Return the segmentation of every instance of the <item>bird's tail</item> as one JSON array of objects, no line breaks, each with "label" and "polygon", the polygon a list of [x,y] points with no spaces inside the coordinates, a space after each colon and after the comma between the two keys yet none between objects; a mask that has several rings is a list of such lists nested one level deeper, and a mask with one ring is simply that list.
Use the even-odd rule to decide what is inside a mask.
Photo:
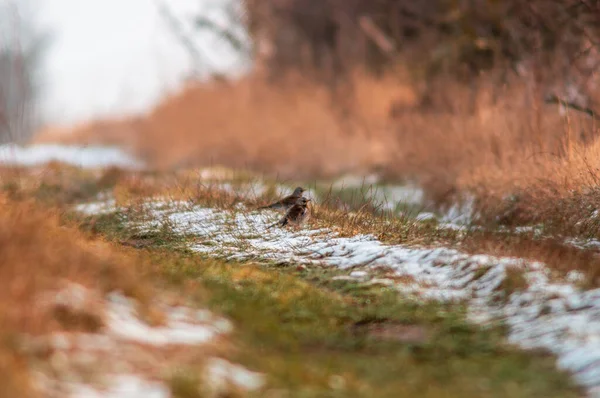
[{"label": "bird's tail", "polygon": [[278,203],[274,203],[264,206],[258,207],[257,210],[262,210],[267,209],[276,210],[280,209],[281,205]]},{"label": "bird's tail", "polygon": [[284,216],[284,218],[269,226],[268,225],[266,229],[270,229],[278,225],[282,227],[286,225],[287,225],[288,220]]},{"label": "bird's tail", "polygon": [[266,206],[262,206],[256,209],[258,210],[265,209],[278,210],[287,209],[287,206],[283,203],[280,201],[281,202],[276,202],[268,205]]}]

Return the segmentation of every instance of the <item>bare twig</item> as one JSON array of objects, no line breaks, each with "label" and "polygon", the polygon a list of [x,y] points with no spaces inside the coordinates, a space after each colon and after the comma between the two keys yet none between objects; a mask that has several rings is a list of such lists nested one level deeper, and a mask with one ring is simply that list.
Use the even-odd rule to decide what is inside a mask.
[{"label": "bare twig", "polygon": [[567,101],[562,99],[555,95],[550,95],[545,98],[545,102],[549,104],[559,104],[567,108],[575,110],[586,114],[596,119],[599,119],[600,114],[588,107],[584,107],[572,102]]},{"label": "bare twig", "polygon": [[199,73],[202,68],[202,65],[210,64],[209,69],[214,71],[213,63],[208,61],[209,57],[187,36],[181,23],[173,14],[164,2],[160,0],[155,0],[160,14],[171,31],[188,53],[191,59],[193,65],[194,73]]},{"label": "bare twig", "polygon": [[364,33],[370,39],[383,51],[388,55],[392,55],[396,53],[396,47],[393,41],[378,28],[370,17],[366,16],[359,17],[359,25]]},{"label": "bare twig", "polygon": [[195,23],[198,28],[207,29],[214,33],[221,38],[228,42],[232,48],[240,52],[247,53],[248,49],[243,40],[238,37],[232,30],[219,25],[213,21],[208,18],[202,16],[198,16],[195,21]]}]

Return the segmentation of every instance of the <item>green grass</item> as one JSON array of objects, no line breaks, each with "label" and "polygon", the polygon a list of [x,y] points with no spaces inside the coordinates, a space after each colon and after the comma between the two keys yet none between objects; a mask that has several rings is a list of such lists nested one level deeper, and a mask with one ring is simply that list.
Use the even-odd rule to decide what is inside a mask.
[{"label": "green grass", "polygon": [[502,295],[504,300],[507,300],[510,296],[512,294],[519,291],[524,291],[528,286],[527,280],[524,275],[524,270],[523,270],[510,267],[506,269],[505,277],[499,287],[499,289]]},{"label": "green grass", "polygon": [[[533,396],[566,397],[578,395],[566,376],[556,371],[553,357],[519,351],[506,345],[501,327],[480,328],[466,322],[464,308],[430,303],[421,304],[406,300],[384,288],[345,290],[341,284],[325,287],[309,275],[298,275],[290,270],[204,259],[194,255],[151,251],[152,263],[156,264],[159,278],[177,289],[188,281],[197,281],[201,287],[193,297],[197,302],[229,317],[236,325],[235,337],[240,343],[238,352],[232,359],[252,369],[264,372],[269,376],[269,388],[287,391],[291,396],[306,397],[341,396],[382,397],[412,396],[417,397],[529,397]],[[421,326],[429,335],[423,341],[408,343],[375,339],[355,326],[371,322]]]},{"label": "green grass", "polygon": [[[413,302],[384,287],[365,287],[353,282],[333,281],[332,277],[344,272],[325,268],[265,265],[232,262],[202,257],[182,248],[181,241],[167,227],[151,232],[143,249],[152,266],[150,272],[163,288],[183,292],[194,302],[226,316],[234,322],[236,349],[228,359],[266,374],[268,379],[267,391],[262,391],[256,396],[321,397],[573,397],[581,396],[566,374],[556,371],[554,357],[518,350],[505,344],[503,327],[498,326],[483,328],[468,324],[463,306]],[[123,218],[117,214],[87,219],[82,226],[119,242],[134,234],[123,225]],[[373,337],[365,325],[391,326],[402,325],[420,328],[426,337],[416,341],[406,342]],[[195,396],[189,376],[179,374],[170,381],[176,396]]]},{"label": "green grass", "polygon": [[203,398],[202,383],[196,370],[187,368],[183,369],[176,369],[170,377],[168,384],[174,398]]}]

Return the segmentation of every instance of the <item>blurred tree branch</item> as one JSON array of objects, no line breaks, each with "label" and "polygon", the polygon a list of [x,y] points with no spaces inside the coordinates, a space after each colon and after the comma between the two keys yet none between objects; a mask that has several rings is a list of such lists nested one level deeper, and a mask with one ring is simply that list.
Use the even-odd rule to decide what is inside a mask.
[{"label": "blurred tree branch", "polygon": [[390,56],[396,54],[396,46],[394,42],[384,33],[378,28],[371,18],[366,16],[359,17],[359,24],[364,33],[383,51]]},{"label": "blurred tree branch", "polygon": [[203,16],[197,16],[195,21],[196,26],[201,29],[205,29],[213,33],[219,37],[223,39],[230,44],[232,48],[239,52],[248,53],[248,49],[243,40],[238,37],[236,33],[231,30],[221,26],[216,23],[208,18]]},{"label": "blurred tree branch", "polygon": [[41,75],[43,58],[49,45],[50,37],[48,33],[39,31],[36,25],[34,15],[34,4],[27,1],[9,1],[0,4],[0,142],[24,142],[32,136],[39,124],[37,108],[41,89]]},{"label": "blurred tree branch", "polygon": [[198,77],[204,65],[212,71],[214,67],[213,63],[209,61],[209,57],[202,51],[200,47],[195,44],[186,33],[181,21],[178,20],[163,0],[155,0],[159,12],[167,26],[175,37],[186,51],[191,59],[194,77]]}]

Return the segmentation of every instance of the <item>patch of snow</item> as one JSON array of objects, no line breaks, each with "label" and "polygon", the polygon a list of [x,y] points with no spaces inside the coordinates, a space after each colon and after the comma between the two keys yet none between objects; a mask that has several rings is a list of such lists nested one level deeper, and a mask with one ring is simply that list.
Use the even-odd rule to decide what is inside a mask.
[{"label": "patch of snow", "polygon": [[106,389],[97,389],[88,385],[80,384],[74,384],[70,386],[68,396],[75,398],[167,398],[171,396],[170,391],[164,383],[147,380],[140,376],[131,374],[129,375],[115,375],[106,380]]},{"label": "patch of snow", "polygon": [[475,198],[471,196],[464,198],[458,202],[452,204],[449,208],[445,210],[442,216],[440,221],[448,225],[470,225],[476,217],[475,206]]},{"label": "patch of snow", "polygon": [[119,294],[113,293],[109,297],[106,315],[106,322],[109,333],[119,338],[145,344],[160,346],[169,345],[180,345],[187,344],[192,345],[206,343],[221,334],[230,332],[234,327],[225,319],[219,319],[220,322],[216,324],[199,322],[206,318],[204,310],[197,315],[192,310],[184,308],[170,308],[165,314],[167,318],[164,326],[151,326],[141,321],[136,315],[135,302]]},{"label": "patch of snow", "polygon": [[354,271],[350,273],[350,277],[359,279],[364,278],[365,278],[368,276],[368,272],[364,271]]},{"label": "patch of snow", "polygon": [[384,207],[391,210],[395,209],[399,205],[405,204],[420,205],[424,202],[424,191],[418,186],[411,184],[406,185],[398,186],[384,186],[380,192],[378,198],[384,203]]},{"label": "patch of snow", "polygon": [[230,169],[222,167],[204,167],[199,172],[199,176],[201,180],[206,181],[229,181],[235,178],[235,172]]},{"label": "patch of snow", "polygon": [[573,270],[571,272],[570,270],[566,276],[566,280],[570,283],[580,283],[584,281],[585,279],[585,274],[579,271]]},{"label": "patch of snow", "polygon": [[[542,233],[544,229],[540,226],[533,226],[529,225],[527,226],[519,226],[515,227],[513,231],[516,233],[522,233],[522,234],[534,232],[534,235],[538,235]],[[510,229],[506,228],[507,231],[510,231]]]},{"label": "patch of snow", "polygon": [[463,231],[477,227],[472,225],[477,216],[475,209],[475,197],[467,196],[445,208],[440,208],[426,199],[425,192],[418,184],[411,182],[401,185],[375,185],[378,181],[377,175],[364,177],[348,176],[336,181],[332,186],[336,189],[360,189],[361,194],[376,207],[390,211],[397,211],[399,215],[413,218],[417,221],[437,221],[439,228]]},{"label": "patch of snow", "polygon": [[[120,375],[113,375],[105,379],[103,388],[79,383],[73,383],[62,387],[67,389],[67,396],[74,398],[166,398],[171,397],[171,391],[163,382],[147,380],[143,376],[132,374],[124,374]],[[213,391],[227,392],[231,386],[246,391],[253,391],[262,388],[266,381],[264,375],[249,370],[239,365],[233,364],[221,358],[211,358],[205,366],[205,370],[207,381]]]},{"label": "patch of snow", "polygon": [[[175,232],[197,236],[196,241],[190,245],[192,250],[205,254],[240,260],[245,259],[263,259],[282,263],[322,265],[352,270],[355,276],[362,276],[371,269],[384,267],[392,271],[388,278],[372,279],[365,282],[392,286],[400,292],[421,300],[459,301],[468,303],[471,319],[478,322],[503,321],[508,325],[510,341],[523,347],[547,349],[558,356],[558,366],[573,373],[576,380],[591,391],[600,384],[600,289],[583,291],[573,284],[574,274],[564,281],[556,281],[550,278],[550,270],[542,263],[515,258],[468,254],[449,248],[420,248],[384,244],[372,235],[358,235],[351,237],[341,237],[333,231],[325,229],[316,230],[304,229],[296,231],[278,228],[266,228],[278,217],[277,213],[229,211],[198,207],[179,212],[176,207],[170,210],[164,207],[153,212],[153,221],[144,224],[143,228],[156,228],[165,217]],[[521,291],[503,291],[502,285],[510,270],[521,272],[526,283]]]},{"label": "patch of snow", "polygon": [[435,220],[437,219],[437,217],[434,213],[428,212],[421,212],[414,218],[418,221],[422,221]]},{"label": "patch of snow", "polygon": [[[196,310],[188,307],[174,307],[155,302],[165,317],[163,326],[151,326],[138,318],[136,301],[115,292],[111,293],[104,299],[100,294],[79,284],[69,282],[65,287],[57,292],[48,292],[40,296],[40,305],[61,305],[80,311],[89,311],[88,306],[99,301],[104,304],[103,317],[105,326],[97,333],[69,332],[56,332],[46,336],[24,338],[23,348],[35,353],[50,346],[52,354],[48,362],[53,371],[50,376],[43,372],[34,370],[36,386],[45,396],[88,397],[92,398],[121,397],[163,398],[172,396],[163,381],[151,381],[144,375],[131,373],[130,361],[135,362],[149,350],[168,348],[173,345],[191,345],[198,346],[209,342],[220,335],[228,334],[233,331],[233,324],[228,320],[217,316],[205,309]],[[223,360],[210,358],[205,372],[211,376],[211,382],[226,387],[232,385],[239,389],[252,390],[262,387],[264,383],[264,376]],[[100,379],[84,382],[77,372],[80,366],[99,373]],[[111,361],[108,367],[101,365],[107,358]]]},{"label": "patch of snow", "polygon": [[68,306],[77,310],[83,310],[85,306],[89,300],[90,294],[89,290],[80,284],[70,283],[66,288],[61,290],[55,295],[54,299],[54,303],[59,305]]},{"label": "patch of snow", "polygon": [[76,205],[74,208],[74,210],[87,216],[109,214],[117,211],[116,202],[113,198],[108,200]]},{"label": "patch of snow", "polygon": [[[185,307],[173,307],[156,304],[165,316],[164,326],[151,326],[139,319],[136,301],[116,292],[109,293],[105,300],[91,290],[79,284],[70,282],[67,286],[55,293],[42,294],[40,303],[47,306],[49,301],[52,305],[66,306],[76,311],[91,311],[97,302],[101,302],[104,306],[103,315],[106,334],[117,339],[158,346],[173,345],[196,345],[206,343],[221,334],[231,333],[233,326],[229,320],[214,315],[206,309],[196,310]],[[53,336],[59,341],[64,335],[57,334]]]},{"label": "patch of snow", "polygon": [[11,144],[0,145],[0,164],[20,166],[37,166],[55,161],[83,168],[104,168],[114,166],[129,169],[140,169],[144,164],[117,148],[107,147],[91,147],[56,145],[52,144],[42,145],[36,145],[24,147]]},{"label": "patch of snow", "polygon": [[366,176],[348,175],[341,177],[333,182],[332,188],[336,189],[353,188],[357,188],[366,187],[377,184],[380,180],[380,177],[376,174],[371,174]]},{"label": "patch of snow", "polygon": [[253,372],[248,370],[242,366],[233,364],[221,358],[212,358],[206,366],[206,378],[212,390],[223,391],[227,391],[229,384],[238,388],[249,391],[257,390],[263,387],[266,381],[264,375],[259,373]]},{"label": "patch of snow", "polygon": [[593,250],[600,251],[600,241],[596,239],[569,238],[564,239],[565,244],[581,249],[586,250]]}]

